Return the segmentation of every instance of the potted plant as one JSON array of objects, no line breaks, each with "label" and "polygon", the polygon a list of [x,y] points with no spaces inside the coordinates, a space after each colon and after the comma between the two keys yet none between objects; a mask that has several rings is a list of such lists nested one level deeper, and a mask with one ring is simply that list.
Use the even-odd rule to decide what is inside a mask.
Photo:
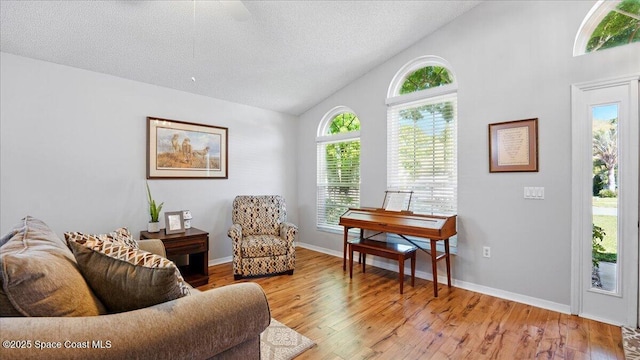
[{"label": "potted plant", "polygon": [[159,218],[160,213],[164,203],[156,204],[151,195],[149,186],[147,181],[146,187],[147,186],[148,199],[149,207],[149,212],[151,220],[148,224],[148,232],[155,233],[160,231]]}]

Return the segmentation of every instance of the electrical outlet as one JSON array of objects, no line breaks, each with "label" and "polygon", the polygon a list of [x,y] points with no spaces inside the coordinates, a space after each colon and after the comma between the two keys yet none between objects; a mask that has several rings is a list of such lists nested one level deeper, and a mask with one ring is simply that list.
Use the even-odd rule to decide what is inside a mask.
[{"label": "electrical outlet", "polygon": [[486,246],[484,247],[483,248],[483,257],[490,258],[491,254],[490,253],[490,247]]}]

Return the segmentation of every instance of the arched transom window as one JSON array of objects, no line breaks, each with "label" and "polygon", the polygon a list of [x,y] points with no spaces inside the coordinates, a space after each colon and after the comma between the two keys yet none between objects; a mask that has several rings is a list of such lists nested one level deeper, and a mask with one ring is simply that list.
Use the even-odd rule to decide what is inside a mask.
[{"label": "arched transom window", "polygon": [[414,71],[405,78],[399,91],[400,95],[406,94],[418,91],[445,85],[450,84],[453,82],[452,78],[448,70],[442,66],[431,65],[429,66],[422,67]]},{"label": "arched transom window", "polygon": [[587,15],[582,23],[575,40],[574,47],[574,56],[606,49],[621,46],[640,41],[640,0],[624,0],[602,1],[597,2]]},{"label": "arched transom window", "polygon": [[321,121],[318,128],[317,145],[317,225],[319,229],[341,230],[338,224],[340,216],[350,207],[358,207],[360,203],[360,120],[352,110],[344,106],[339,106],[327,112]]}]

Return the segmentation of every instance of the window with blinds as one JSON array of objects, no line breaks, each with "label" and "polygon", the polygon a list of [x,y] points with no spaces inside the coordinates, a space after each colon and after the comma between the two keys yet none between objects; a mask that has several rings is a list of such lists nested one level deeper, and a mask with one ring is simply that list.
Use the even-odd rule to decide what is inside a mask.
[{"label": "window with blinds", "polygon": [[416,59],[421,66],[413,65],[400,71],[392,83],[387,101],[388,106],[387,153],[387,187],[391,190],[414,190],[411,210],[415,212],[436,215],[453,215],[457,213],[457,95],[452,73],[442,62],[430,57]]},{"label": "window with blinds", "polygon": [[400,190],[413,190],[412,211],[420,213],[444,215],[452,215],[457,213],[457,144],[456,121],[456,94],[449,94],[391,106],[388,109],[388,159],[387,184],[389,189]]},{"label": "window with blinds", "polygon": [[328,113],[321,123],[317,140],[317,225],[319,229],[332,230],[342,230],[338,225],[340,216],[350,207],[359,207],[360,201],[360,121],[353,112],[341,112],[347,108],[339,107]]}]

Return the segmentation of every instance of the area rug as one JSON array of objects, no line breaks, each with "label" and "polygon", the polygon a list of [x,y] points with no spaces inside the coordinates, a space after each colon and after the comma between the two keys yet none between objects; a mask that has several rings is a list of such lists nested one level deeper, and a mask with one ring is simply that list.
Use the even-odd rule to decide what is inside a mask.
[{"label": "area rug", "polygon": [[315,345],[315,342],[297,332],[272,318],[269,327],[260,335],[261,359],[265,360],[288,360],[294,358]]},{"label": "area rug", "polygon": [[623,347],[626,360],[640,360],[640,329],[635,329],[628,327],[622,327]]}]

